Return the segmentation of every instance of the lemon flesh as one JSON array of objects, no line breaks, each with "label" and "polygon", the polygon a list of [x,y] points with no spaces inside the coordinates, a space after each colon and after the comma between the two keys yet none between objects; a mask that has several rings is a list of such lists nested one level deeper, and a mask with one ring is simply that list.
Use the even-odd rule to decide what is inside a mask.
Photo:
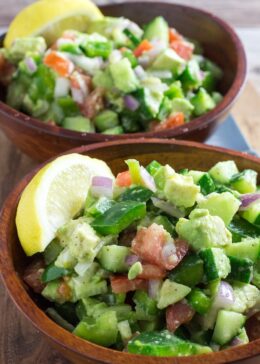
[{"label": "lemon flesh", "polygon": [[77,154],[69,154],[58,158],[48,164],[37,173],[26,187],[22,194],[17,208],[16,221],[17,230],[20,242],[26,254],[29,256],[39,252],[43,252],[47,245],[52,241],[55,236],[57,229],[67,222],[81,211],[84,205],[93,176],[105,176],[114,179],[112,172],[105,162],[85,156]]},{"label": "lemon flesh", "polygon": [[9,48],[15,39],[21,37],[42,35],[45,38],[48,45],[52,44],[57,38],[61,36],[65,29],[72,29],[84,32],[87,31],[88,25],[91,21],[101,19],[103,16],[101,12],[95,4],[88,0],[41,0],[30,5],[23,9],[14,19],[10,25],[4,41],[4,47]]}]

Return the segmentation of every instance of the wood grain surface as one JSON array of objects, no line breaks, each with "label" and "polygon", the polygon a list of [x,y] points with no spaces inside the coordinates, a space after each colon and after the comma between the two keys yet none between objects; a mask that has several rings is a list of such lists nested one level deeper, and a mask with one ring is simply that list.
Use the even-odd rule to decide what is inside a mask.
[{"label": "wood grain surface", "polygon": [[[216,13],[235,26],[239,28],[239,32],[246,46],[248,53],[250,76],[252,83],[247,84],[243,92],[239,101],[233,110],[233,113],[240,127],[253,147],[260,152],[260,96],[255,92],[255,87],[260,88],[259,76],[260,71],[260,1],[258,0],[182,0],[174,0],[183,4],[189,4],[207,9]],[[36,330],[28,324],[27,320],[20,315],[8,297],[2,284],[0,283],[0,364],[65,364],[69,363],[65,360],[50,347]],[[2,133],[0,135],[0,208],[7,195],[14,185],[28,172],[35,166],[35,163],[15,149]],[[8,25],[13,16],[25,5],[33,1],[27,0],[0,0],[0,28]],[[257,359],[253,359],[246,362],[246,364],[254,364],[258,363]],[[106,3],[111,2],[120,2],[118,1],[106,1]]]}]

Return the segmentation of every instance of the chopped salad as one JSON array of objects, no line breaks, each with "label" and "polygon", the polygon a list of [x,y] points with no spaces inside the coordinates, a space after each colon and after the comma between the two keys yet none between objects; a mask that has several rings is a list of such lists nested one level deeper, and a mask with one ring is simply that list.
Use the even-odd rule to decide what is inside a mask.
[{"label": "chopped salad", "polygon": [[107,134],[132,133],[142,131],[158,131],[179,126],[213,109],[223,99],[216,86],[223,75],[221,69],[203,55],[200,45],[187,39],[168,25],[164,17],[157,17],[142,28],[135,23],[125,18],[106,17],[90,24],[87,34],[71,30],[66,31],[56,42],[48,47],[43,37],[34,37],[18,38],[9,49],[0,49],[0,79],[7,87],[6,103],[13,107],[47,123],[80,132],[97,132]]},{"label": "chopped salad", "polygon": [[208,171],[182,169],[177,172],[169,165],[162,165],[155,160],[145,167],[136,160],[130,159],[126,161],[128,168],[116,176],[115,180],[104,176],[93,176],[90,189],[83,209],[76,217],[57,230],[55,239],[48,245],[43,254],[29,265],[24,274],[24,280],[34,291],[42,295],[48,302],[47,314],[60,325],[77,336],[103,346],[138,354],[160,356],[185,356],[207,353],[245,344],[249,341],[245,325],[247,319],[259,310],[260,268],[260,194],[257,190],[257,172],[249,169],[239,171],[234,161],[219,162]]}]

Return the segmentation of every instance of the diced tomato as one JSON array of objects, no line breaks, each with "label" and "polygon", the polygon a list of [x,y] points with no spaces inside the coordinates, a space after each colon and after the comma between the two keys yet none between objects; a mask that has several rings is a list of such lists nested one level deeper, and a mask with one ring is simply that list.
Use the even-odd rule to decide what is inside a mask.
[{"label": "diced tomato", "polygon": [[43,259],[34,259],[31,264],[28,265],[24,273],[23,278],[30,288],[31,288],[37,293],[41,293],[45,286],[41,279],[42,274],[44,270],[44,266],[45,266]]},{"label": "diced tomato", "polygon": [[141,274],[138,275],[138,278],[145,279],[145,280],[154,279],[161,279],[165,277],[166,275],[166,271],[157,265],[147,264],[143,263],[142,266],[143,270]]},{"label": "diced tomato", "polygon": [[68,284],[65,279],[64,279],[59,286],[57,290],[57,292],[60,298],[65,301],[69,301],[71,299],[72,293],[70,286]]},{"label": "diced tomato", "polygon": [[189,322],[193,317],[195,313],[195,312],[187,303],[183,302],[178,302],[178,303],[168,306],[166,310],[166,321],[167,329],[171,332],[175,332],[176,329],[183,324]]},{"label": "diced tomato", "polygon": [[191,43],[184,41],[180,40],[176,40],[170,43],[170,47],[175,50],[178,55],[187,61],[191,59],[193,53],[194,47]]},{"label": "diced tomato", "polygon": [[142,41],[134,51],[134,55],[137,57],[140,57],[143,53],[152,49],[153,47],[153,46],[149,41],[145,39],[145,40]]},{"label": "diced tomato", "polygon": [[80,105],[80,109],[83,115],[90,119],[93,119],[100,111],[104,109],[105,105],[104,94],[104,89],[99,87],[95,88],[90,94],[86,96],[82,105]]},{"label": "diced tomato", "polygon": [[164,246],[167,242],[168,236],[166,232],[162,226],[153,223],[152,225],[147,228],[141,228],[137,233],[135,237],[132,242],[132,251],[142,259],[146,262],[159,267],[163,269],[170,270],[176,267],[186,254],[187,254],[189,247],[186,241],[178,239],[174,242],[175,250],[173,254],[166,260],[164,256],[163,251]]},{"label": "diced tomato", "polygon": [[59,53],[55,51],[51,51],[45,55],[44,60],[43,59],[44,64],[51,68],[59,74],[59,76],[64,77],[68,77],[72,72],[74,68],[74,66],[72,62],[59,54]]},{"label": "diced tomato", "polygon": [[155,122],[150,126],[150,130],[153,131],[158,131],[165,130],[179,126],[184,124],[185,122],[185,117],[183,113],[181,112],[177,112],[171,115],[161,123]]},{"label": "diced tomato", "polygon": [[128,170],[123,172],[122,172],[117,175],[116,180],[116,185],[120,187],[128,187],[132,184],[130,172]]},{"label": "diced tomato", "polygon": [[175,41],[183,40],[183,36],[182,38],[181,34],[178,33],[176,29],[172,28],[170,28],[169,31],[169,43],[171,43]]},{"label": "diced tomato", "polygon": [[110,280],[113,294],[114,293],[126,293],[131,291],[140,290],[147,290],[147,281],[139,278],[131,280],[128,279],[127,276],[114,276],[110,278]]}]

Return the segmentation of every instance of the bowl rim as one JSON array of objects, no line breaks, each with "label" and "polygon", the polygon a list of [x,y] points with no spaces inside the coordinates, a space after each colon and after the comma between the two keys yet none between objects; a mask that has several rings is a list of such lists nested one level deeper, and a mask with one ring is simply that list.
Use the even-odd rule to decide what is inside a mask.
[{"label": "bowl rim", "polygon": [[[90,133],[73,131],[58,126],[45,123],[36,118],[34,118],[12,108],[2,101],[0,101],[0,114],[4,117],[10,117],[18,123],[25,125],[30,129],[35,129],[40,132],[45,132],[49,135],[58,136],[72,140],[80,140],[83,144],[89,138],[93,143],[105,141],[120,140],[143,137],[151,138],[155,137],[164,138],[170,135],[173,137],[181,136],[184,140],[186,135],[197,130],[202,130],[208,126],[217,117],[222,118],[225,113],[233,104],[242,90],[246,80],[247,72],[247,62],[245,50],[241,40],[232,26],[216,15],[199,8],[186,5],[170,3],[166,0],[161,1],[149,0],[147,3],[157,4],[161,6],[170,6],[173,8],[179,8],[186,12],[190,11],[194,13],[201,14],[208,18],[222,28],[230,37],[235,48],[237,60],[237,70],[232,84],[220,103],[214,109],[199,117],[195,118],[189,123],[173,128],[165,130],[153,132],[126,133],[119,135],[106,135],[99,133]],[[100,6],[101,9],[111,9],[116,6],[134,6],[140,4],[140,1],[135,0],[122,3],[109,4]],[[0,41],[4,39],[4,34],[0,36]]]},{"label": "bowl rim", "polygon": [[[9,195],[2,208],[0,215],[0,270],[4,284],[12,300],[21,313],[26,316],[29,321],[48,338],[50,342],[54,341],[59,346],[66,350],[72,351],[76,355],[91,359],[101,363],[109,363],[120,364],[133,357],[137,364],[143,364],[144,356],[122,352],[100,346],[75,336],[58,325],[47,316],[36,304],[29,295],[15,270],[11,256],[9,243],[12,238],[11,229],[14,223],[17,205],[21,193],[31,179],[44,165],[57,157],[57,156],[41,164],[36,167],[19,182]],[[260,163],[260,158],[241,152],[231,150],[224,148],[205,145],[200,143],[170,139],[164,139],[153,138],[147,139],[115,141],[99,143],[78,147],[61,154],[60,155],[71,153],[85,153],[109,147],[121,145],[134,145],[139,142],[143,144],[147,144],[184,146],[188,148],[207,151],[214,151],[220,154],[228,154],[229,157],[239,157],[256,163]],[[216,364],[232,362],[238,360],[254,357],[260,353],[260,338],[247,344],[215,353],[186,357],[166,357],[162,357],[162,363],[181,364],[199,364],[203,361],[207,364]],[[145,357],[146,364],[154,364],[159,362],[160,358],[156,357]]]}]

